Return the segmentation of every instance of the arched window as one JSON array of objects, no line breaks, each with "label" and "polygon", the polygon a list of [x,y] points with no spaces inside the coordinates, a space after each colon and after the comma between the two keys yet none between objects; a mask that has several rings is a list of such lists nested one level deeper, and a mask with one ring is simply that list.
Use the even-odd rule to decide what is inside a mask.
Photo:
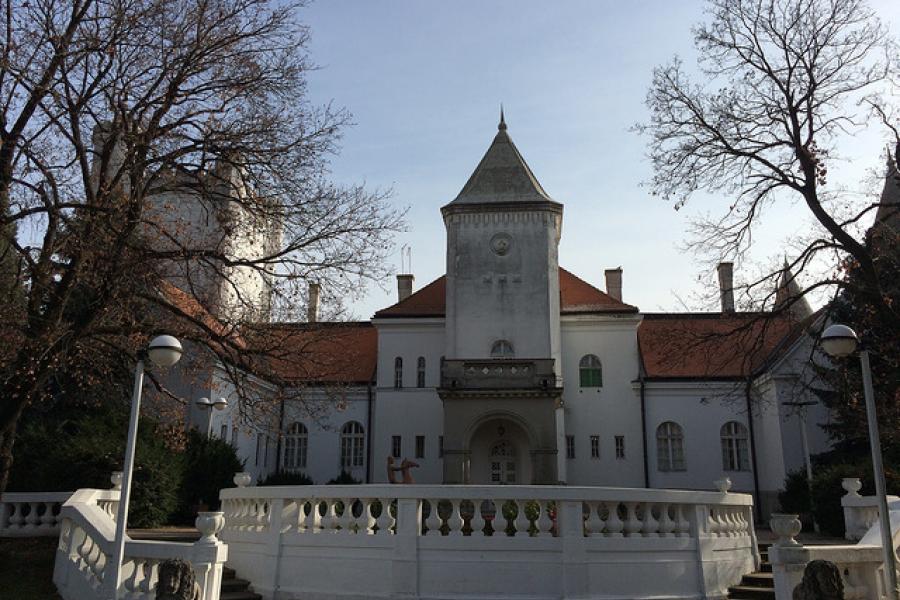
[{"label": "arched window", "polygon": [[491,352],[491,358],[509,358],[514,357],[514,352],[512,344],[506,340],[498,340],[492,345]]},{"label": "arched window", "polygon": [[504,484],[515,484],[517,479],[517,466],[516,453],[515,449],[508,440],[500,440],[493,445],[490,452],[491,470],[491,483]]},{"label": "arched window", "polygon": [[684,437],[682,427],[674,422],[669,421],[660,424],[656,431],[657,451],[658,470],[663,472],[672,471],[682,471],[686,470],[684,455]]},{"label": "arched window", "polygon": [[582,357],[579,364],[580,387],[584,388],[589,387],[602,387],[602,366],[600,360],[596,355],[589,354]]},{"label": "arched window", "polygon": [[354,467],[362,467],[364,464],[364,450],[365,446],[364,429],[362,425],[354,420],[345,424],[341,433],[341,465],[342,469],[348,470]]},{"label": "arched window", "polygon": [[305,425],[298,422],[291,424],[286,433],[284,441],[284,447],[283,466],[285,470],[292,470],[305,468],[307,464],[308,436],[308,431]]},{"label": "arched window", "polygon": [[395,357],[395,374],[394,387],[399,389],[403,387],[403,361],[401,357]]},{"label": "arched window", "polygon": [[723,469],[726,471],[749,471],[748,429],[742,424],[734,421],[725,423],[722,427],[720,434],[722,451]]},{"label": "arched window", "polygon": [[417,387],[424,388],[425,386],[426,362],[424,357],[419,357],[417,363]]}]

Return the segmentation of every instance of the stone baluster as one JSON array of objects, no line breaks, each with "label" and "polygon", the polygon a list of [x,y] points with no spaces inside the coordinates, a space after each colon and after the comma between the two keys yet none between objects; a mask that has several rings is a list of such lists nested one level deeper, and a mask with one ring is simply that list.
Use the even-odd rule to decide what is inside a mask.
[{"label": "stone baluster", "polygon": [[624,525],[625,535],[628,537],[633,537],[637,535],[640,530],[641,524],[636,515],[637,502],[625,502],[626,512],[626,520]]},{"label": "stone baluster", "polygon": [[600,515],[600,512],[603,507],[602,503],[598,503],[588,502],[587,505],[589,510],[587,518],[585,522],[585,529],[587,534],[592,537],[601,537],[603,533],[604,523]]},{"label": "stone baluster", "polygon": [[670,512],[671,508],[669,503],[665,503],[660,504],[659,533],[660,537],[673,537],[676,528],[676,524],[670,516]]},{"label": "stone baluster", "polygon": [[608,517],[606,523],[606,528],[609,537],[623,537],[624,523],[618,514],[619,504],[618,500],[611,502],[605,502],[604,504],[608,512]]},{"label": "stone baluster", "polygon": [[690,537],[690,522],[687,516],[685,506],[681,504],[677,504],[675,510],[675,520],[676,524],[675,533],[676,537]]},{"label": "stone baluster", "polygon": [[425,522],[425,525],[427,529],[425,535],[428,536],[432,535],[437,536],[441,535],[440,529],[441,525],[441,520],[438,513],[438,506],[439,500],[435,499],[428,499],[429,509],[429,514]]},{"label": "stone baluster", "polygon": [[539,514],[536,523],[538,537],[553,537],[554,521],[551,517],[550,512],[551,508],[550,501],[541,501],[539,504]]},{"label": "stone baluster", "polygon": [[470,522],[471,532],[471,536],[484,536],[484,530],[486,526],[486,523],[482,513],[483,501],[478,500],[472,500],[473,508],[472,518]]},{"label": "stone baluster", "polygon": [[336,500],[332,498],[323,499],[324,509],[324,514],[321,521],[321,528],[324,533],[336,533],[337,521],[336,504]]},{"label": "stone baluster", "polygon": [[659,537],[660,533],[660,524],[653,514],[654,505],[650,503],[643,503],[643,524],[641,530],[642,535],[645,537]]},{"label": "stone baluster", "polygon": [[390,535],[391,531],[390,530],[393,524],[393,520],[390,514],[390,508],[391,500],[387,498],[380,499],[381,511],[376,522],[378,529],[378,535]]},{"label": "stone baluster", "polygon": [[23,503],[15,502],[12,505],[12,510],[10,520],[11,528],[16,529],[22,528],[25,523],[25,517],[23,513]]},{"label": "stone baluster", "polygon": [[462,501],[458,499],[454,499],[450,501],[452,506],[450,515],[447,520],[447,524],[449,528],[449,536],[463,536],[463,531],[464,521],[462,517],[460,507]]},{"label": "stone baluster", "polygon": [[376,533],[375,528],[377,523],[377,519],[373,514],[373,507],[377,499],[369,498],[360,501],[363,502],[361,520],[365,521],[366,535],[372,535]]}]

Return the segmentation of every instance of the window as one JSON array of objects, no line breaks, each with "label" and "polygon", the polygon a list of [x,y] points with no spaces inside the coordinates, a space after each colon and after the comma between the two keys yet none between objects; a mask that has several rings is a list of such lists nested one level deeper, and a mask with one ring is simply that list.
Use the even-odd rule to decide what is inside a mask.
[{"label": "window", "polygon": [[615,453],[617,459],[625,459],[625,438],[621,435],[616,435],[615,438]]},{"label": "window", "polygon": [[396,357],[395,360],[394,387],[398,389],[403,387],[403,361],[401,357]]},{"label": "window", "polygon": [[591,353],[581,358],[579,365],[580,388],[597,388],[602,387],[602,366],[599,358]]},{"label": "window", "polygon": [[515,449],[508,440],[499,440],[491,449],[490,455],[491,473],[491,483],[504,484],[515,484],[517,480],[517,466],[516,453]]},{"label": "window", "polygon": [[260,454],[262,438],[262,434],[257,432],[256,445],[255,460],[254,464],[259,466],[260,458]]},{"label": "window", "polygon": [[724,424],[721,429],[721,440],[723,467],[724,471],[749,471],[748,433],[746,428],[743,424],[732,421]]},{"label": "window", "polygon": [[591,454],[591,458],[595,459],[600,458],[599,439],[599,435],[591,435],[590,438]]},{"label": "window", "polygon": [[575,459],[575,443],[573,435],[566,435],[566,459]]},{"label": "window", "polygon": [[392,436],[392,456],[395,458],[400,458],[402,454],[402,439],[400,435]]},{"label": "window", "polygon": [[438,456],[439,458],[443,458],[444,454],[444,436],[440,435],[438,439]]},{"label": "window", "polygon": [[350,469],[354,467],[362,467],[364,463],[364,450],[365,446],[364,429],[360,423],[352,421],[345,424],[341,433],[341,465],[342,469]]},{"label": "window", "polygon": [[308,429],[301,423],[295,421],[289,428],[285,437],[283,463],[283,467],[287,470],[292,470],[306,467],[307,463],[308,437]]},{"label": "window", "polygon": [[425,436],[417,435],[415,439],[415,457],[420,459],[425,457]]},{"label": "window", "polygon": [[220,439],[224,441],[225,440],[227,439],[228,430],[228,426],[226,422],[221,425],[220,434]]},{"label": "window", "polygon": [[684,438],[681,426],[673,422],[664,422],[658,426],[656,433],[658,470],[663,472],[674,471],[682,471],[686,470],[684,455]]},{"label": "window", "polygon": [[232,424],[231,437],[231,445],[236,448],[237,448],[238,436],[238,429],[236,425],[237,424]]},{"label": "window", "polygon": [[491,358],[509,358],[514,357],[514,351],[511,343],[506,340],[499,340],[493,343],[491,350]]},{"label": "window", "polygon": [[417,387],[421,388],[425,387],[426,362],[424,357],[419,357],[417,363]]}]

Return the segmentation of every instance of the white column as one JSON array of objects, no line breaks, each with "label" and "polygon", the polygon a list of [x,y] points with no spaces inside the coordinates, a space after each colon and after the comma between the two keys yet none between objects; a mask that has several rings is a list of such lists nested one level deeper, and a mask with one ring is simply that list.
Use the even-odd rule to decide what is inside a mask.
[{"label": "white column", "polygon": [[564,485],[567,481],[566,437],[564,404],[561,399],[557,401],[555,412],[557,459],[557,480]]}]

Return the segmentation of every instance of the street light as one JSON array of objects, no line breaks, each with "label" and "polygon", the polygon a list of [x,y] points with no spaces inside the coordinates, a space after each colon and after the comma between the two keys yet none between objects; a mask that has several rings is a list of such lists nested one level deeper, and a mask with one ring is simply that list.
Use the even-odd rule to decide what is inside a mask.
[{"label": "street light", "polygon": [[163,335],[153,338],[146,350],[140,352],[135,371],[135,376],[123,473],[121,493],[117,513],[115,538],[112,563],[113,571],[109,580],[112,587],[110,595],[113,600],[117,599],[121,577],[131,484],[144,371],[144,361],[148,358],[154,364],[163,368],[170,367],[179,361],[183,352],[180,342],[174,336]]},{"label": "street light", "polygon": [[217,400],[213,401],[205,397],[203,397],[194,402],[201,410],[209,412],[208,420],[207,433],[208,438],[212,437],[212,408],[220,411],[225,409],[228,405],[227,399],[220,397]]},{"label": "street light", "polygon": [[[900,592],[897,587],[896,558],[893,546],[891,525],[886,496],[885,482],[870,364],[868,351],[864,349],[859,351],[863,381],[864,392],[876,490],[879,507],[879,515],[888,594],[891,600],[900,600]],[[846,357],[855,352],[859,344],[858,336],[850,327],[840,324],[833,324],[825,329],[821,337],[821,344],[824,351],[834,358]]]}]

